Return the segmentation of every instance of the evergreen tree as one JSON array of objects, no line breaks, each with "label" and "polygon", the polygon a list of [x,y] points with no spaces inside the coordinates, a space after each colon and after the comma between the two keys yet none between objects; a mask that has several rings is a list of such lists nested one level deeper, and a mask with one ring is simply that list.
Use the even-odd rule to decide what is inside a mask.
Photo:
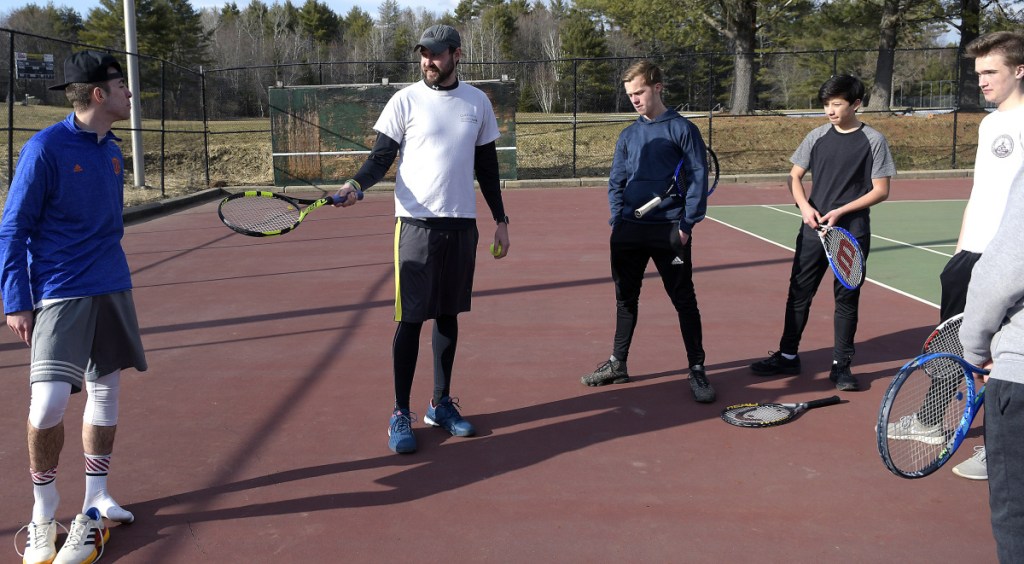
[{"label": "evergreen tree", "polygon": [[302,31],[310,36],[317,44],[324,46],[340,37],[341,21],[338,17],[326,4],[316,0],[307,0],[299,11],[298,19]]},{"label": "evergreen tree", "polygon": [[563,99],[567,101],[565,111],[572,111],[572,101],[575,94],[577,111],[605,111],[614,106],[615,93],[618,83],[611,64],[606,60],[593,60],[609,56],[603,28],[597,25],[587,12],[573,9],[565,20],[561,30],[563,55],[568,58],[577,60],[564,63],[565,67],[561,73],[563,77]]}]

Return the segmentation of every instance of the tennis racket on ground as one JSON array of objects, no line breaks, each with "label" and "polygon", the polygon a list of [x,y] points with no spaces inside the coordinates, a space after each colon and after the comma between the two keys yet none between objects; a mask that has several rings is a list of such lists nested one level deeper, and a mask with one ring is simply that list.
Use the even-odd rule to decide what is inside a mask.
[{"label": "tennis racket on ground", "polygon": [[845,288],[855,290],[863,284],[865,259],[860,246],[855,237],[845,229],[824,224],[819,224],[817,231],[830,265],[836,277]]},{"label": "tennis racket on ground", "polygon": [[831,397],[800,403],[748,403],[733,405],[725,408],[721,414],[721,418],[729,424],[742,427],[768,427],[787,423],[806,410],[840,403],[840,396],[831,396]]},{"label": "tennis racket on ground", "polygon": [[[218,213],[221,220],[226,226],[243,235],[261,237],[279,235],[292,231],[303,221],[310,212],[326,205],[333,205],[337,203],[337,196],[331,195],[316,199],[305,199],[291,197],[267,191],[246,191],[226,196],[219,205]],[[363,199],[363,192],[356,191],[358,200]]]},{"label": "tennis racket on ground", "polygon": [[886,391],[879,413],[876,431],[878,450],[886,467],[897,476],[908,478],[920,478],[933,473],[949,459],[966,437],[975,416],[983,403],[984,389],[976,390],[975,377],[989,372],[969,363],[955,353],[933,352],[916,357],[901,368]]},{"label": "tennis racket on ground", "polygon": [[720,174],[719,163],[716,153],[711,148],[707,148],[708,181],[708,196],[711,196],[717,187],[718,186]]}]

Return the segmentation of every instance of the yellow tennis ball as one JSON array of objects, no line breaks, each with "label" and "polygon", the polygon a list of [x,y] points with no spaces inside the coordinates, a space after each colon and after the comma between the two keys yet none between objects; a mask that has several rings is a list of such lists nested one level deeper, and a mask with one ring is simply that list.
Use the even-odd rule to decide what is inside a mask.
[{"label": "yellow tennis ball", "polygon": [[492,243],[490,246],[490,251],[492,255],[496,257],[500,255],[502,251],[502,248],[500,243],[496,246]]}]

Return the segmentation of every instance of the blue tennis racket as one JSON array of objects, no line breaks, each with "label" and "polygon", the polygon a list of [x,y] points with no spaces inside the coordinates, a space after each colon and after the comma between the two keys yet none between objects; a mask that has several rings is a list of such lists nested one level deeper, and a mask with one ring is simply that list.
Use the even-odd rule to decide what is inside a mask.
[{"label": "blue tennis racket", "polygon": [[836,277],[845,288],[855,290],[863,284],[865,267],[865,258],[860,246],[855,237],[848,231],[842,228],[830,226],[826,224],[819,224],[817,230],[829,263]]},{"label": "blue tennis racket", "polygon": [[718,186],[720,175],[719,162],[716,153],[709,147],[707,151],[708,183],[708,196],[712,195]]},{"label": "blue tennis racket", "polygon": [[[683,197],[686,184],[684,166],[686,161],[684,156],[676,166],[672,179],[669,185],[661,195],[656,196],[635,211],[634,214],[637,219],[641,218],[650,211],[656,208],[664,201],[673,197]],[[719,165],[717,155],[708,147],[707,152],[706,166],[708,173],[708,188],[707,195],[710,196],[715,190],[719,181]]]},{"label": "blue tennis racket", "polygon": [[683,185],[685,180],[683,174],[683,167],[685,163],[685,157],[679,161],[676,167],[671,181],[669,185],[661,195],[656,196],[639,208],[635,210],[634,214],[637,219],[641,218],[650,211],[658,207],[663,201],[672,197],[683,195]]},{"label": "blue tennis racket", "polygon": [[920,355],[904,365],[899,371],[886,391],[879,413],[876,431],[878,450],[886,467],[897,476],[908,478],[920,478],[931,474],[946,463],[963,442],[984,400],[984,386],[976,390],[975,377],[989,372],[969,363],[956,354],[939,352]]}]

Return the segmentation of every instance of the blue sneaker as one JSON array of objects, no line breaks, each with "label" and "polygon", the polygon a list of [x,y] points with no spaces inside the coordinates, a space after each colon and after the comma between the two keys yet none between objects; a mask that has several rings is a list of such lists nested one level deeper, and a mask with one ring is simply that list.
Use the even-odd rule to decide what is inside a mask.
[{"label": "blue sneaker", "polygon": [[440,403],[436,407],[431,400],[424,421],[425,423],[433,426],[441,426],[454,436],[467,437],[475,434],[475,427],[461,416],[457,408],[458,402],[447,396],[442,398]]},{"label": "blue sneaker", "polygon": [[388,432],[389,438],[388,444],[389,448],[396,453],[402,454],[415,452],[417,448],[416,438],[411,427],[412,419],[412,415],[410,411],[396,408],[390,419]]}]

